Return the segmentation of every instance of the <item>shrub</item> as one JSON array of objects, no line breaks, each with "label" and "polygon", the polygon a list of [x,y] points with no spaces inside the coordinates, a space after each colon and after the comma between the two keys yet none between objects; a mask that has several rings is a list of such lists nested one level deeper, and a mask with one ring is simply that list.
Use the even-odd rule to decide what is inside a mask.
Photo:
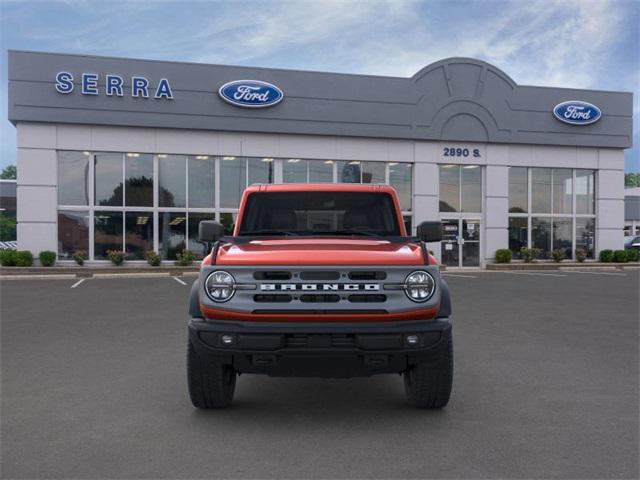
[{"label": "shrub", "polygon": [[639,261],[640,257],[640,250],[636,249],[630,249],[626,251],[627,253],[627,260],[632,262],[636,262]]},{"label": "shrub", "polygon": [[15,265],[21,267],[29,267],[33,265],[33,259],[34,261],[33,255],[30,251],[26,250],[16,251],[16,260]]},{"label": "shrub", "polygon": [[83,250],[76,250],[75,252],[74,250],[72,257],[77,264],[81,266],[85,264],[84,263],[87,257],[87,252]]},{"label": "shrub", "polygon": [[626,250],[615,250],[613,253],[615,262],[625,263],[628,261],[627,252]]},{"label": "shrub", "polygon": [[188,266],[192,264],[195,258],[195,254],[191,251],[187,249],[183,249],[182,251],[176,254],[177,258],[175,264],[181,266]]},{"label": "shrub", "polygon": [[118,266],[122,265],[125,261],[127,255],[126,252],[118,250],[109,250],[108,249],[107,254],[109,258],[114,265]]},{"label": "shrub", "polygon": [[577,261],[581,263],[584,262],[587,257],[587,253],[586,250],[582,249],[576,249],[575,252],[575,256]]},{"label": "shrub", "polygon": [[552,252],[552,258],[554,262],[558,263],[563,262],[561,261],[565,259],[565,251],[562,249],[554,249]]},{"label": "shrub", "polygon": [[520,252],[520,255],[522,259],[523,259],[525,263],[529,263],[534,262],[536,258],[540,255],[540,250],[535,248],[530,249],[528,248],[523,247]]},{"label": "shrub", "polygon": [[599,256],[599,260],[602,262],[612,262],[614,257],[613,251],[609,249],[605,249],[600,252]]},{"label": "shrub", "polygon": [[16,264],[17,254],[16,250],[9,249],[5,250],[0,250],[0,264],[3,266],[15,266]]},{"label": "shrub", "polygon": [[145,252],[145,258],[150,266],[159,266],[161,263],[161,259],[160,255],[156,252],[152,250]]},{"label": "shrub", "polygon": [[43,251],[39,253],[39,259],[42,266],[48,267],[53,266],[56,262],[57,255],[55,252],[51,251]]},{"label": "shrub", "polygon": [[496,263],[510,263],[512,259],[512,254],[511,250],[507,249],[498,249],[496,252],[495,257]]}]

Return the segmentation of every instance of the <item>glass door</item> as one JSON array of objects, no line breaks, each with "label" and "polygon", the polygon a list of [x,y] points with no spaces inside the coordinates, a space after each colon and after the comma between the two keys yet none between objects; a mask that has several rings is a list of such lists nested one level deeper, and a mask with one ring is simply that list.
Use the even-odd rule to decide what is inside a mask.
[{"label": "glass door", "polygon": [[461,219],[462,241],[460,246],[461,248],[461,266],[466,267],[479,267],[480,263],[480,219]]},{"label": "glass door", "polygon": [[441,260],[444,265],[452,267],[458,267],[459,265],[460,254],[459,249],[459,219],[442,219],[442,225]]},{"label": "glass door", "polygon": [[480,219],[468,219],[456,218],[454,219],[442,219],[442,223],[443,235],[441,243],[441,260],[444,265],[451,267],[479,267],[480,263]]}]

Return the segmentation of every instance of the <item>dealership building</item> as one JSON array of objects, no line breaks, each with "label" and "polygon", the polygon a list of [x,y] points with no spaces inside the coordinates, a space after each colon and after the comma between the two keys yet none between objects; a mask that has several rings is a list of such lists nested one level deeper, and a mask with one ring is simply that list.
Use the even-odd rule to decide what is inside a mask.
[{"label": "dealership building", "polygon": [[130,260],[143,260],[146,250],[156,250],[168,261],[185,247],[203,256],[205,246],[197,241],[198,221],[215,218],[231,229],[243,188],[254,183],[385,183],[397,188],[407,227],[413,232],[421,221],[438,219],[443,221],[444,242],[429,246],[447,266],[480,267],[493,260],[497,248],[511,248],[516,256],[523,247],[539,248],[547,258],[553,249],[563,249],[570,259],[580,247],[593,258],[602,249],[622,249],[624,221],[624,152],[632,143],[632,93],[518,85],[509,75],[491,64],[468,58],[449,58],[426,66],[408,78],[185,63],[19,51],[9,51],[9,120],[17,127],[17,240],[19,249],[58,251],[60,259],[69,259],[75,250],[85,250],[90,261],[106,261],[108,249],[126,250]]}]

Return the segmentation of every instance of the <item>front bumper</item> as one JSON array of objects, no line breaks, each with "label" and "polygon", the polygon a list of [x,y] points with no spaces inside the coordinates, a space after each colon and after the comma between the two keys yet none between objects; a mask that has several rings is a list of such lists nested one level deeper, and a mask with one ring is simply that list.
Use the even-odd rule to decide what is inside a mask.
[{"label": "front bumper", "polygon": [[[410,365],[419,362],[438,362],[451,336],[451,324],[449,319],[443,319],[380,323],[294,323],[238,322],[191,319],[189,323],[189,337],[199,356],[230,364],[240,373],[257,373],[275,376],[345,377],[366,376],[381,373],[400,373]],[[417,337],[417,342],[411,343],[408,337]]]}]

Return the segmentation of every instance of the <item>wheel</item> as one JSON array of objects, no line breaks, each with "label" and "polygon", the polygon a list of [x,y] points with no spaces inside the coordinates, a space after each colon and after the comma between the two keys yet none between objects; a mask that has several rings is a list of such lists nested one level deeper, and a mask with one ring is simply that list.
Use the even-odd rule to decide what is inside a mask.
[{"label": "wheel", "polygon": [[423,362],[415,364],[408,368],[404,373],[404,382],[407,399],[414,406],[420,408],[429,408],[433,409],[445,407],[449,400],[452,387],[453,373],[453,346],[451,336],[443,352],[441,358],[434,362]]},{"label": "wheel", "polygon": [[193,345],[190,340],[188,346],[187,366],[189,395],[192,403],[195,407],[204,409],[217,408],[224,408],[231,404],[235,389],[237,375],[231,366],[217,361],[211,361],[205,362],[197,353]]}]

